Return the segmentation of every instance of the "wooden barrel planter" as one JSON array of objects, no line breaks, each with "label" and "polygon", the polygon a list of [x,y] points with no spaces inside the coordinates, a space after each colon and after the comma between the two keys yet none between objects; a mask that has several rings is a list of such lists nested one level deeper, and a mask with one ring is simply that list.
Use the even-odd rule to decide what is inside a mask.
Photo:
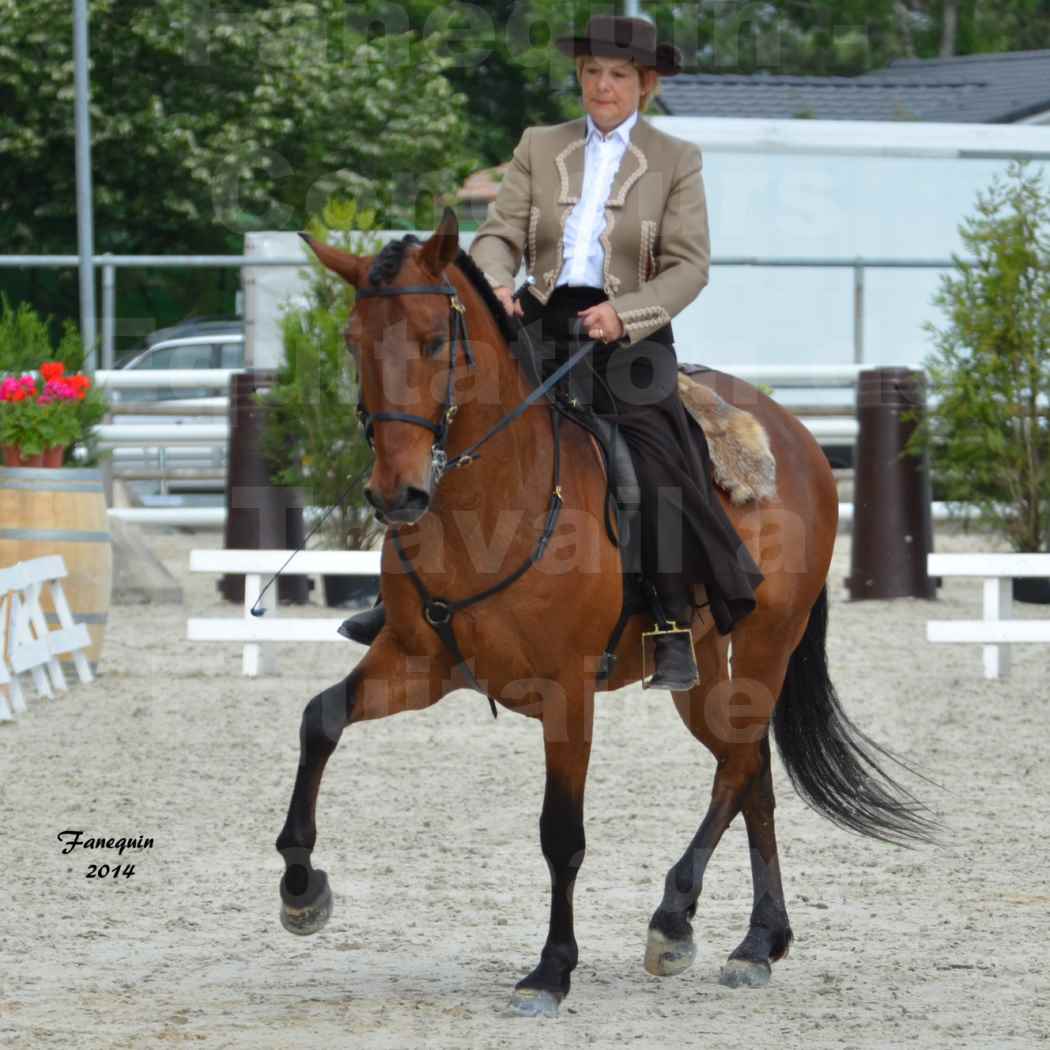
[{"label": "wooden barrel planter", "polygon": [[[65,469],[0,468],[0,567],[47,555],[62,555],[69,575],[62,583],[75,620],[86,625],[93,642],[86,655],[94,671],[100,659],[109,611],[112,582],[112,547],[101,473],[95,470]],[[47,598],[43,606],[51,624],[58,622]]]}]

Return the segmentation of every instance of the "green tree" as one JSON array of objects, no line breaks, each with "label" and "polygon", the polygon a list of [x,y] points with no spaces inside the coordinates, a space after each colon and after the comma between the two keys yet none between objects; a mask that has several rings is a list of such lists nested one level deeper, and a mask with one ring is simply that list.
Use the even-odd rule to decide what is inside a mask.
[{"label": "green tree", "polygon": [[[272,390],[263,400],[267,407],[265,445],[277,484],[304,487],[312,505],[330,512],[323,532],[329,544],[337,549],[370,549],[382,533],[363,494],[371,453],[356,414],[357,381],[351,357],[347,351],[344,332],[356,297],[355,289],[311,256],[305,303],[287,311],[282,319],[285,359]],[[381,247],[370,233],[375,227],[375,212],[359,209],[355,202],[332,200],[327,203],[320,216],[310,221],[307,231],[316,239],[358,254],[374,254]]]},{"label": "green tree", "polygon": [[[100,250],[169,252],[236,249],[245,230],[299,225],[333,192],[351,192],[375,205],[381,225],[414,225],[420,194],[449,194],[477,158],[465,139],[464,102],[443,74],[451,60],[441,55],[441,35],[422,41],[412,34],[385,55],[370,45],[347,23],[345,0],[319,0],[279,4],[224,0],[221,10],[202,0],[168,0],[156,6],[128,0],[94,0],[91,6],[94,177],[97,239]],[[71,5],[67,0],[0,0],[0,231],[7,251],[69,251],[75,248],[75,199]]]},{"label": "green tree", "polygon": [[[375,210],[382,227],[432,225],[433,212],[483,159],[466,135],[465,100],[444,74],[450,65],[440,32],[424,39],[409,30],[380,50],[354,28],[347,0],[273,3],[256,0],[168,0],[152,5],[136,0],[92,0],[90,21],[95,240],[99,253],[239,253],[246,230],[299,227],[333,194],[351,194]],[[76,251],[72,29],[70,0],[0,0],[0,240],[6,252],[67,253]],[[122,317],[161,316],[156,308],[174,284],[195,287],[197,308],[211,308],[215,274],[192,272],[143,275],[125,271],[120,281]],[[2,273],[0,278],[14,299],[32,299],[60,317],[76,315],[76,274]],[[238,279],[231,271],[224,278],[229,289]]]},{"label": "green tree", "polygon": [[1050,186],[1025,163],[1013,162],[1005,178],[997,177],[988,191],[979,195],[975,215],[965,220],[959,233],[971,259],[954,258],[955,272],[944,277],[934,301],[946,313],[944,327],[927,326],[936,349],[926,364],[932,405],[915,437],[915,447],[930,449],[935,480],[949,499],[978,505],[983,521],[1002,533],[1018,552],[1046,551],[1050,535],[1050,339]]}]

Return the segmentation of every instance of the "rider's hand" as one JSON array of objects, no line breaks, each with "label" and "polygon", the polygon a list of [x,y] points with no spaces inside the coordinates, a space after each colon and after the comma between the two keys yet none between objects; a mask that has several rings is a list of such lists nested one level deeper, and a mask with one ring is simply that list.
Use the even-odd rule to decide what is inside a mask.
[{"label": "rider's hand", "polygon": [[524,317],[524,312],[520,302],[513,299],[513,293],[511,289],[505,286],[501,286],[493,288],[493,290],[509,316]]},{"label": "rider's hand", "polygon": [[624,326],[619,316],[610,304],[606,301],[585,309],[578,311],[578,317],[583,321],[585,330],[589,338],[608,343],[617,342],[624,334]]}]

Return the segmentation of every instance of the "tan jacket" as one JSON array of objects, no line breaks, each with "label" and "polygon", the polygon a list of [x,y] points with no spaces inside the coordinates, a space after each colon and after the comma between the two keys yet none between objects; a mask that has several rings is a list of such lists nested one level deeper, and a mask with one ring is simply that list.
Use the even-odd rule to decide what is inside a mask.
[{"label": "tan jacket", "polygon": [[[605,206],[606,227],[600,239],[604,250],[603,289],[623,323],[629,344],[645,338],[693,301],[708,282],[710,250],[708,220],[698,147],[660,131],[639,114]],[[528,289],[541,303],[547,303],[563,264],[563,227],[582,191],[585,151],[586,117],[558,125],[529,127],[523,134],[496,197],[469,251],[492,285],[511,287],[524,253],[527,270],[535,281]]]}]

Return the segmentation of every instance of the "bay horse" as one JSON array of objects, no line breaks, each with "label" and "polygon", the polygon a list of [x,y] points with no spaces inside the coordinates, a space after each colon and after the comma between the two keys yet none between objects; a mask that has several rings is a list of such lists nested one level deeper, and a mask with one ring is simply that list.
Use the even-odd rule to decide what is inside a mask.
[{"label": "bay horse", "polygon": [[[599,661],[624,597],[620,552],[602,526],[606,492],[602,464],[585,430],[566,423],[556,429],[552,406],[540,399],[499,430],[499,423],[535,390],[510,348],[511,322],[473,261],[460,247],[457,217],[448,209],[426,242],[391,241],[377,256],[357,256],[304,237],[320,261],[358,290],[345,338],[356,362],[363,415],[375,453],[366,495],[389,528],[381,556],[385,627],[349,675],[307,702],[300,729],[301,754],[286,822],[275,844],[286,864],[281,883],[281,922],[294,933],[313,934],[327,922],[333,902],[326,874],[310,862],[316,840],[315,807],[324,768],[346,726],[428,707],[456,688],[473,685],[504,707],[541,722],[547,771],[539,834],[552,882],[549,931],[537,966],[515,986],[510,1009],[516,1014],[555,1016],[579,959],[573,925],[573,888],[585,849],[583,809]],[[770,726],[791,781],[810,804],[839,824],[865,835],[899,841],[925,839],[932,828],[916,799],[878,767],[873,753],[889,754],[855,728],[839,706],[826,663],[827,577],[837,525],[837,494],[832,472],[816,440],[792,414],[746,383],[714,371],[703,375],[731,403],[746,407],[766,430],[777,465],[777,497],[740,506],[719,494],[737,532],[764,573],[755,610],[727,637],[719,636],[709,617],[695,616],[692,627],[701,683],[672,699],[687,728],[717,759],[711,803],[686,851],[667,874],[663,896],[650,921],[643,966],[661,977],[685,971],[695,958],[692,925],[707,861],[732,819],[744,814],[755,894],[747,933],[720,972],[729,986],[763,985],[792,942],[776,844],[769,739]],[[616,690],[642,677],[642,615],[628,621],[603,689]],[[454,463],[456,450],[471,449],[489,434],[483,449]],[[452,615],[450,606],[491,590],[490,594]],[[452,623],[452,641],[438,631]]]}]

